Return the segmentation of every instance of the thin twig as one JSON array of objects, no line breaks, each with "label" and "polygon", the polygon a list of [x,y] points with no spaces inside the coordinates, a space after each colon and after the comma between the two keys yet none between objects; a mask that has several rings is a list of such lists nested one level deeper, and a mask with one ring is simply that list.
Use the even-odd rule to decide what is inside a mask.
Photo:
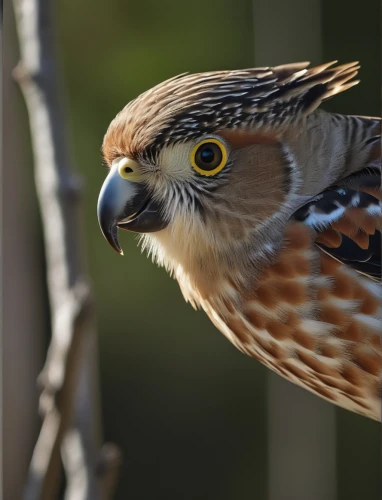
[{"label": "thin twig", "polygon": [[67,488],[65,499],[94,500],[107,497],[102,493],[102,483],[97,476],[98,451],[99,445],[96,434],[98,411],[94,387],[96,354],[95,343],[94,310],[88,282],[84,272],[81,232],[79,226],[80,214],[79,203],[81,183],[72,170],[68,151],[64,121],[57,83],[57,69],[52,47],[53,43],[49,0],[13,0],[20,46],[21,60],[14,73],[24,96],[29,116],[33,151],[35,180],[43,227],[47,268],[47,277],[51,314],[52,335],[46,362],[39,379],[42,389],[40,408],[43,419],[41,431],[34,450],[25,492],[25,500],[52,500],[56,498],[61,476],[61,451],[66,474]]}]

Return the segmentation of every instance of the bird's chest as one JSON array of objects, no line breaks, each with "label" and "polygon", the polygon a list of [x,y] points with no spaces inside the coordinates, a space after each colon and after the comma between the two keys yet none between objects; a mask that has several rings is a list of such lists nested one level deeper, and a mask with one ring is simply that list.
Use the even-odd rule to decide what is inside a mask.
[{"label": "bird's chest", "polygon": [[235,289],[232,284],[225,284],[225,295],[217,300],[202,301],[202,306],[218,329],[239,349],[291,381],[345,408],[377,418],[380,413],[379,403],[381,366],[380,323],[378,312],[380,303],[376,284],[370,285],[368,281],[319,250],[314,244],[311,232],[303,230],[297,225],[290,228],[287,243],[274,264],[263,271],[252,287],[242,290]]}]

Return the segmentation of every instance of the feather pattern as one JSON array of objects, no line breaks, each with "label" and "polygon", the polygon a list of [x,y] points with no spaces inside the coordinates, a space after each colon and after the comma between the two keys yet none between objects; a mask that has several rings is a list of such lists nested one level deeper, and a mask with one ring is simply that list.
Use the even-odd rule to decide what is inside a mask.
[{"label": "feather pattern", "polygon": [[381,418],[380,400],[382,363],[380,322],[381,318],[381,287],[362,277],[357,277],[353,271],[317,248],[314,243],[316,233],[303,223],[291,220],[283,232],[283,249],[278,253],[274,263],[264,268],[260,276],[250,278],[244,290],[238,288],[230,281],[220,284],[219,289],[226,291],[223,297],[214,295],[207,299],[199,299],[201,305],[214,323],[238,349],[256,359],[280,375],[329,401],[353,411],[377,420]]},{"label": "feather pattern", "polygon": [[308,69],[308,62],[289,64],[273,67],[194,74],[184,74],[166,81],[144,93],[125,107],[111,123],[104,139],[103,152],[106,164],[110,165],[115,158],[125,155],[145,161],[152,162],[155,157],[155,150],[168,144],[193,138],[222,129],[252,127],[252,128],[285,126],[317,108],[321,102],[357,84],[358,80],[353,80],[359,67],[357,62],[334,66],[336,61]]},{"label": "feather pattern", "polygon": [[369,192],[362,191],[362,182],[358,190],[347,187],[334,186],[321,193],[307,204],[300,208],[294,215],[294,219],[303,222],[317,231],[318,235],[316,241],[319,247],[329,254],[358,271],[374,279],[381,280],[381,240],[382,218],[381,201],[370,193],[370,183],[374,182],[375,196],[381,183],[380,173],[376,169],[362,176],[362,179],[368,178]]},{"label": "feather pattern", "polygon": [[[381,384],[382,358],[380,324],[382,319],[380,275],[381,271],[381,121],[377,118],[331,114],[316,109],[323,101],[355,85],[358,63],[336,65],[329,63],[310,68],[308,62],[280,66],[177,76],[151,89],[126,106],[111,123],[103,141],[103,155],[109,166],[115,158],[125,157],[137,160],[147,187],[169,225],[160,231],[142,235],[141,242],[144,248],[177,279],[186,300],[205,310],[213,323],[235,346],[287,379],[338,405],[377,420],[381,420]],[[198,140],[212,135],[226,145],[228,162],[216,177],[199,177],[190,165],[190,154]]]}]

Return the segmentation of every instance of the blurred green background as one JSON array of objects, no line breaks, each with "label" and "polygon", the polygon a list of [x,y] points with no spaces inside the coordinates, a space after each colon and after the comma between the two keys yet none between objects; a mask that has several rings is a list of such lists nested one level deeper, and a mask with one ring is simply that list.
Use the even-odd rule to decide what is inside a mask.
[{"label": "blurred green background", "polygon": [[[101,167],[100,145],[109,122],[128,101],[160,81],[182,72],[249,67],[255,65],[255,19],[252,0],[196,0],[192,2],[143,0],[81,0],[66,0],[55,4],[56,39],[71,145],[77,168],[85,182],[84,225],[90,273],[97,305],[103,431],[105,440],[116,442],[123,452],[124,459],[116,496],[117,500],[134,499],[267,499],[267,372],[263,366],[241,354],[215,329],[203,313],[194,311],[183,299],[176,283],[141,254],[131,233],[120,235],[125,257],[121,258],[110,249],[99,230],[95,211],[98,193],[107,171]],[[361,3],[355,0],[321,1],[322,60],[361,61],[360,85],[329,102],[325,109],[351,114],[380,115],[380,51],[379,1],[373,0]],[[379,428],[376,423],[337,409],[337,491],[339,500],[377,500],[379,485]],[[36,256],[38,291],[44,297],[43,256],[34,195],[25,111],[20,95],[16,93],[16,109],[19,119],[18,137],[22,144],[23,181],[24,222],[34,229],[32,245]],[[277,9],[269,9],[269,44],[288,44],[288,39],[280,41],[272,28]],[[39,304],[45,340],[39,342],[42,350],[48,334],[47,312],[42,299]],[[27,446],[30,457],[32,441]]]}]

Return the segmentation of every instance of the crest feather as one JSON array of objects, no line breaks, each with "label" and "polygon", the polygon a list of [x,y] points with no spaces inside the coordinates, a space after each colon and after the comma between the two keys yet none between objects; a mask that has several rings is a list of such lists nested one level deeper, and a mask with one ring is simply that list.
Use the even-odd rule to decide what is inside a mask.
[{"label": "crest feather", "polygon": [[153,160],[153,149],[161,147],[169,143],[186,140],[223,129],[268,127],[273,128],[284,126],[315,110],[324,101],[358,83],[354,78],[359,68],[358,61],[337,66],[334,61],[311,68],[308,62],[288,64],[280,66],[227,71],[220,71],[192,74],[182,74],[159,84],[138,97],[124,108],[111,123],[104,139],[103,152],[106,163],[110,164],[116,156],[126,156],[143,160]]}]

